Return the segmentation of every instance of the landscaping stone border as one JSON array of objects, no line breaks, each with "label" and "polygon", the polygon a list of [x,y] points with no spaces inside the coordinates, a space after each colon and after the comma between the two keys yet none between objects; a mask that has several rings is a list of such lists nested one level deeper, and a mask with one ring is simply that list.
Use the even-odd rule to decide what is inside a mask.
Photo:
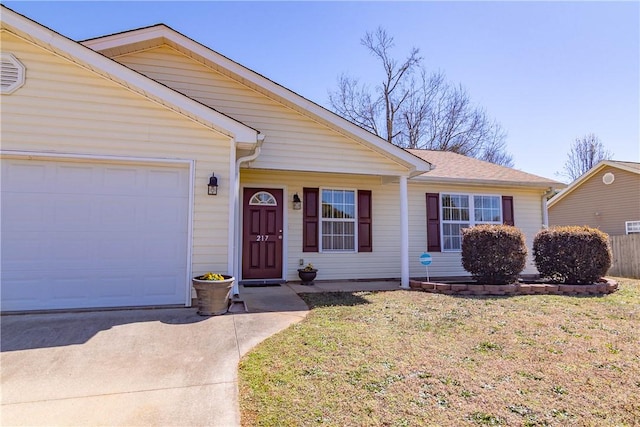
[{"label": "landscaping stone border", "polygon": [[602,295],[615,292],[618,288],[618,283],[612,279],[603,278],[597,283],[585,285],[552,284],[540,283],[522,283],[502,285],[462,284],[450,283],[428,282],[410,279],[410,289],[418,291],[423,291],[433,293],[453,295],[495,296],[508,295],[530,295],[539,294],[562,295]]}]

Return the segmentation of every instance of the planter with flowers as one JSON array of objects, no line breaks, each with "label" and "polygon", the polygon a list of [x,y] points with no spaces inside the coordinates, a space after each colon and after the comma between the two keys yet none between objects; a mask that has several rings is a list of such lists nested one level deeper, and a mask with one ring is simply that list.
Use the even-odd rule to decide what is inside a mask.
[{"label": "planter with flowers", "polygon": [[302,281],[301,285],[313,285],[317,274],[317,268],[316,270],[310,262],[308,265],[303,268],[297,270],[299,277]]},{"label": "planter with flowers", "polygon": [[231,291],[235,278],[231,276],[209,272],[203,275],[194,277],[192,283],[197,295],[198,314],[204,316],[220,315],[226,313],[230,304],[230,297]]}]

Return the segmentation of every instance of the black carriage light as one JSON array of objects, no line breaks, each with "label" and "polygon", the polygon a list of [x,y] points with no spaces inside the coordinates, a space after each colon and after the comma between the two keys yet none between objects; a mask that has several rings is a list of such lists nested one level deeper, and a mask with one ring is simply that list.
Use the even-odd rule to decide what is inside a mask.
[{"label": "black carriage light", "polygon": [[213,175],[209,178],[208,191],[208,195],[217,195],[218,185],[218,180],[214,173],[211,174]]},{"label": "black carriage light", "polygon": [[293,201],[292,199],[293,205],[293,209],[296,210],[300,210],[301,208],[301,200],[296,192],[293,196]]}]

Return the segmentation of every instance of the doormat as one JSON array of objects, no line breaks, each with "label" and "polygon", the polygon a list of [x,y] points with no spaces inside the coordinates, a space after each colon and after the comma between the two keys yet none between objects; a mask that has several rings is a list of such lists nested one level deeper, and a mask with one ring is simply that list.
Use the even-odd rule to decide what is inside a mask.
[{"label": "doormat", "polygon": [[266,280],[264,281],[257,281],[245,282],[241,282],[241,285],[245,287],[268,287],[281,286],[282,281],[272,280],[273,281]]},{"label": "doormat", "polygon": [[275,282],[267,282],[263,283],[261,282],[259,283],[242,283],[242,285],[246,288],[265,288],[269,286],[283,286],[279,283]]}]

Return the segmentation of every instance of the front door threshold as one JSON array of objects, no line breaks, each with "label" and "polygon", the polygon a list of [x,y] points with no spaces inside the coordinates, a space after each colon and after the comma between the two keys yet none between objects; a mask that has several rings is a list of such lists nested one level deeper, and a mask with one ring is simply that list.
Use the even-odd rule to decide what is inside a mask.
[{"label": "front door threshold", "polygon": [[249,279],[240,281],[240,285],[247,287],[260,287],[275,286],[279,286],[287,282],[283,279]]}]

